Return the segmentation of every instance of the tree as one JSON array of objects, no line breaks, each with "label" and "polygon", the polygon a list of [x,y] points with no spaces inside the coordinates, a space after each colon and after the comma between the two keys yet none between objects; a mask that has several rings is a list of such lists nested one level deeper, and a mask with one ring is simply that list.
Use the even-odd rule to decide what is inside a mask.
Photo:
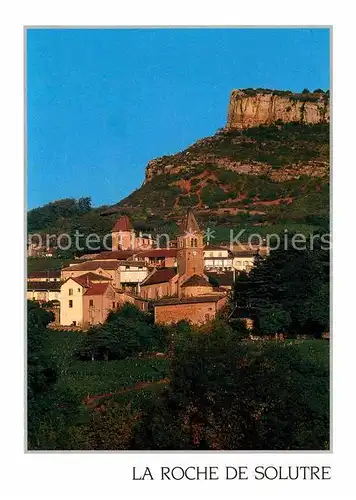
[{"label": "tree", "polygon": [[255,265],[248,275],[241,275],[237,278],[232,296],[232,306],[235,312],[234,317],[248,314],[254,318],[256,325],[262,333],[270,334],[278,332],[299,333],[310,333],[317,336],[328,327],[329,315],[329,251],[321,249],[315,241],[313,250],[308,239],[303,250],[293,246],[294,237],[291,233],[284,245],[272,251],[268,257],[256,256]]},{"label": "tree", "polygon": [[92,207],[91,206],[91,197],[83,197],[78,199],[78,210],[79,214],[82,214],[90,211]]},{"label": "tree", "polygon": [[259,324],[262,331],[264,333],[267,335],[272,335],[280,333],[286,333],[290,324],[291,320],[290,314],[285,310],[282,307],[274,306],[275,307],[265,308],[261,311],[259,318]]},{"label": "tree", "polygon": [[45,347],[47,332],[46,327],[54,318],[53,313],[41,308],[35,301],[28,301],[27,312],[27,359],[28,395],[29,401],[35,398],[37,394],[43,392],[50,384],[55,382],[57,376],[56,367],[50,355],[46,352]]},{"label": "tree", "polygon": [[176,342],[174,358],[172,364],[170,388],[164,392],[146,408],[143,422],[136,427],[133,448],[154,449],[227,449],[244,450],[263,449],[268,450],[327,449],[329,436],[329,380],[327,358],[325,363],[313,352],[302,353],[300,345],[289,343],[262,343],[258,345],[245,342],[236,342],[233,331],[228,328],[220,329],[221,324],[207,336],[193,331]]},{"label": "tree", "polygon": [[305,88],[302,90],[302,94],[309,94],[310,92],[311,91],[307,88]]},{"label": "tree", "polygon": [[117,311],[110,312],[105,323],[102,325],[95,326],[89,329],[81,344],[76,351],[76,355],[83,360],[104,360],[123,359],[139,352],[149,352],[166,349],[168,341],[168,329],[159,325],[153,325],[152,315],[141,311],[131,304],[126,304]]}]

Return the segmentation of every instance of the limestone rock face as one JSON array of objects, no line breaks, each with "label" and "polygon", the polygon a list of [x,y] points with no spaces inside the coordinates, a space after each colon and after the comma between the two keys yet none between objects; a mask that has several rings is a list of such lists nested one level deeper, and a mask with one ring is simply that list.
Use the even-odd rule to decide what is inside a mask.
[{"label": "limestone rock face", "polygon": [[321,93],[303,94],[287,94],[281,95],[271,92],[257,91],[251,95],[247,92],[242,90],[232,90],[230,97],[226,129],[243,129],[263,125],[270,125],[278,121],[285,123],[292,122],[298,122],[308,124],[327,123],[330,119],[329,103],[326,95]]},{"label": "limestone rock face", "polygon": [[[231,170],[239,174],[270,177],[273,181],[280,182],[297,179],[301,176],[316,177],[327,177],[329,173],[328,142],[327,137],[323,135],[324,151],[316,143],[311,145],[306,144],[308,133],[299,131],[295,140],[284,143],[283,135],[278,136],[278,132],[273,131],[274,139],[267,143],[268,139],[255,139],[251,133],[245,133],[243,130],[262,125],[269,127],[275,124],[281,130],[280,124],[295,122],[303,124],[328,124],[330,120],[329,97],[328,93],[318,92],[295,94],[287,91],[262,89],[231,90],[226,126],[213,136],[200,139],[183,151],[151,160],[146,167],[144,184],[153,180],[156,176],[165,175],[193,174],[196,169],[201,169],[206,165],[212,165],[225,170]],[[274,168],[269,161],[277,156],[290,155],[291,162],[284,161],[282,168]],[[309,158],[305,158],[304,150],[311,147],[314,153]],[[264,161],[261,157],[261,152],[266,147],[270,152]],[[244,154],[239,146],[243,143],[249,150],[249,155]],[[279,149],[280,145],[286,150],[282,155]],[[300,156],[293,154],[296,150],[300,151]],[[275,146],[270,145],[275,142]]]}]

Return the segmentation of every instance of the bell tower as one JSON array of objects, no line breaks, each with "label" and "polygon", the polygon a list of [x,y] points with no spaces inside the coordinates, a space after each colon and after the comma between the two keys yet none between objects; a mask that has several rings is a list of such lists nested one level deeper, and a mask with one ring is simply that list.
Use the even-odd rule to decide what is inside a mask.
[{"label": "bell tower", "polygon": [[177,237],[177,260],[178,274],[186,279],[195,274],[200,275],[204,275],[204,257],[203,250],[204,246],[203,241],[203,235],[192,211],[189,207],[187,213],[181,225],[179,234]]},{"label": "bell tower", "polygon": [[130,220],[128,216],[122,215],[116,222],[112,230],[112,251],[123,250],[131,249],[132,245],[132,241],[134,236],[134,232],[133,227]]}]

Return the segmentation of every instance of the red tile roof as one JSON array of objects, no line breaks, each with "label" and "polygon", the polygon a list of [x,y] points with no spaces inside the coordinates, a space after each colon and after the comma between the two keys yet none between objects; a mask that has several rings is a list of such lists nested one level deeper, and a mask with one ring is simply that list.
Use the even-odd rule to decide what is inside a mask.
[{"label": "red tile roof", "polygon": [[53,271],[37,271],[29,272],[27,277],[32,279],[35,278],[60,278],[61,273],[60,270],[54,270],[56,271],[51,270]]},{"label": "red tile roof", "polygon": [[86,288],[88,288],[95,285],[98,280],[103,280],[107,282],[112,281],[112,279],[101,275],[89,272],[79,276],[75,277],[71,277],[66,280],[71,279],[73,280],[82,286]]},{"label": "red tile roof", "polygon": [[114,270],[118,268],[120,264],[119,261],[101,260],[96,260],[94,261],[89,261],[78,264],[73,265],[62,269],[62,271],[77,271],[79,270],[94,271],[99,268],[101,268],[105,270]]},{"label": "red tile roof", "polygon": [[108,251],[97,254],[95,258],[100,260],[101,259],[125,260],[132,256],[135,252],[132,250],[120,250],[116,251]]},{"label": "red tile roof", "polygon": [[207,303],[216,302],[227,296],[224,294],[213,294],[209,295],[202,295],[195,297],[187,297],[179,299],[180,298],[162,299],[153,302],[154,307],[169,305],[174,305],[190,303]]},{"label": "red tile roof", "polygon": [[159,268],[154,270],[152,274],[147,277],[141,284],[141,288],[143,286],[156,284],[168,282],[176,275],[176,269],[174,268]]},{"label": "red tile roof", "polygon": [[210,244],[208,244],[204,246],[204,250],[206,251],[211,250],[217,250],[228,251],[229,255],[230,254],[232,253],[229,248],[222,246]]},{"label": "red tile roof", "polygon": [[89,288],[85,291],[84,295],[103,295],[106,291],[109,285],[111,284],[107,283],[98,283],[94,284]]},{"label": "red tile roof", "polygon": [[30,291],[60,291],[60,282],[56,282],[52,281],[53,282],[40,281],[38,282],[34,281],[31,281],[27,282],[27,290]]},{"label": "red tile roof", "polygon": [[96,273],[90,272],[89,272],[80,276],[80,278],[84,278],[94,282],[97,281],[101,280],[102,281],[112,281],[112,278]]},{"label": "red tile roof", "polygon": [[204,287],[208,287],[212,288],[212,286],[208,281],[206,278],[201,275],[194,274],[185,281],[182,285],[182,287],[197,286]]},{"label": "red tile roof", "polygon": [[122,215],[116,222],[112,230],[112,232],[129,231],[130,231],[134,228],[133,227],[129,218],[127,215]]},{"label": "red tile roof", "polygon": [[164,248],[160,249],[152,249],[136,253],[136,256],[140,258],[161,258],[172,257],[176,257],[177,253],[177,249],[173,248],[169,249]]},{"label": "red tile roof", "polygon": [[82,276],[75,277],[71,277],[66,280],[71,279],[80,285],[88,288],[92,285],[92,282],[85,276],[87,275],[80,275]]}]

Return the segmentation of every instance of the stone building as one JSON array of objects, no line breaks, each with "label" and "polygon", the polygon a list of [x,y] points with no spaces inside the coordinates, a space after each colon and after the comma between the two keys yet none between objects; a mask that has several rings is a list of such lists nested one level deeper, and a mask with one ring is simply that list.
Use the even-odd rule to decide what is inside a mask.
[{"label": "stone building", "polygon": [[204,271],[204,250],[203,235],[191,209],[188,209],[186,216],[182,222],[177,240],[177,269],[173,268],[154,269],[141,284],[141,295],[146,298],[156,298],[157,300],[153,302],[155,322],[160,323],[171,323],[186,320],[196,324],[200,324],[215,318],[218,311],[227,303],[226,291],[217,291],[210,283],[208,277]]},{"label": "stone building", "polygon": [[112,278],[90,272],[79,276],[70,277],[62,283],[60,293],[60,324],[64,326],[81,326],[85,327],[101,323],[105,321],[110,311],[115,310],[125,303],[131,303],[137,305],[140,309],[147,310],[146,304],[141,298],[137,298],[132,294],[123,290],[119,290],[114,286]]},{"label": "stone building", "polygon": [[112,230],[112,251],[123,250],[129,250],[144,249],[151,248],[153,244],[153,240],[147,236],[137,236],[137,235],[129,218],[127,215],[122,215],[116,222]]}]

